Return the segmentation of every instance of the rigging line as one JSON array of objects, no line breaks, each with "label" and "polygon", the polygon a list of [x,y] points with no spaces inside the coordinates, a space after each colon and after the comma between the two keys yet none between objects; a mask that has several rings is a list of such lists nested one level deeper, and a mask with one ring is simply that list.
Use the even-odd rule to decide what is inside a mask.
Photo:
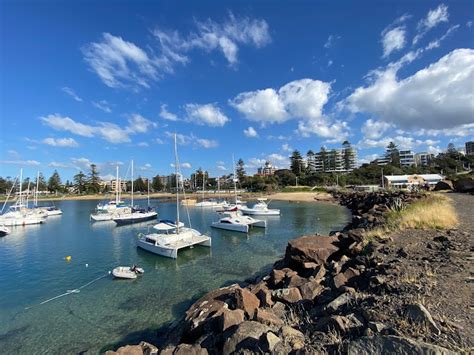
[{"label": "rigging line", "polygon": [[192,226],[190,217],[188,204],[186,202],[186,194],[184,184],[184,179],[182,179],[182,176],[180,163],[178,154],[176,154],[176,157],[177,171],[179,175],[177,187],[177,189],[179,189],[181,184],[182,184],[183,190],[183,199],[185,202],[185,208],[187,216],[189,226],[192,230]]},{"label": "rigging line", "polygon": [[68,290],[64,293],[46,300],[36,305],[30,306],[25,308],[25,310],[27,310],[33,307],[45,304],[49,302],[68,295],[80,293],[81,289],[88,286],[93,283],[101,279],[110,275],[110,270],[108,273],[97,278],[79,287],[79,288]]}]

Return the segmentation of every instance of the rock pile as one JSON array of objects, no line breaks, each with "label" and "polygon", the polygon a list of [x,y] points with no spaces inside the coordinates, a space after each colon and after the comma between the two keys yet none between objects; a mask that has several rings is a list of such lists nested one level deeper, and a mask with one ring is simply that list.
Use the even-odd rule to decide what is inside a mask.
[{"label": "rock pile", "polygon": [[[414,351],[425,353],[450,351],[401,336],[384,315],[370,308],[376,302],[386,302],[385,296],[395,290],[387,280],[400,272],[397,264],[388,264],[376,257],[372,257],[370,247],[363,240],[363,227],[374,226],[384,222],[383,213],[390,209],[394,200],[400,198],[404,204],[420,197],[418,195],[377,193],[363,195],[357,194],[339,195],[340,201],[354,212],[353,229],[346,229],[331,236],[312,235],[300,237],[289,242],[283,259],[276,262],[270,274],[257,279],[251,284],[244,287],[236,284],[218,289],[205,294],[188,309],[183,320],[172,331],[174,340],[170,340],[160,354],[230,354],[273,353],[278,354],[331,352],[354,353],[381,353],[393,349],[401,353],[410,353]],[[403,316],[407,323],[426,328],[439,334],[439,328],[423,304],[410,304],[405,307]],[[387,246],[381,245],[378,249],[383,251]]]}]

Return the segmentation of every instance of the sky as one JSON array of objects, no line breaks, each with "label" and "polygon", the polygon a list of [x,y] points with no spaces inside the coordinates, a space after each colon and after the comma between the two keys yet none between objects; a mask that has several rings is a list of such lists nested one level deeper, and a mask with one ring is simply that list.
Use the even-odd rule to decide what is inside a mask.
[{"label": "sky", "polygon": [[280,169],[288,166],[290,152],[338,148],[347,139],[357,148],[359,163],[371,162],[392,140],[401,149],[439,153],[452,141],[458,148],[474,138],[474,1],[258,1],[42,1],[0,1],[0,176],[17,176],[22,166],[25,176],[35,176],[39,170],[48,178],[56,168],[64,181],[95,162],[102,177],[111,178],[118,163],[124,176],[133,158],[136,176],[166,175],[173,172],[173,134],[177,133],[182,171],[187,176],[200,167],[211,172],[212,176],[232,173],[232,155],[245,161],[247,172],[252,173],[268,159]]}]

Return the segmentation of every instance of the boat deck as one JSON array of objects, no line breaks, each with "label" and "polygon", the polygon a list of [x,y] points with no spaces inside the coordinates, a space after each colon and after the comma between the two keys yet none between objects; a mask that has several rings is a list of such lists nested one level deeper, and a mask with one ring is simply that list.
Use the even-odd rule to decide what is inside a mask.
[{"label": "boat deck", "polygon": [[167,244],[166,243],[166,247],[171,248],[178,250],[183,248],[190,247],[194,245],[203,244],[207,242],[210,244],[211,239],[207,236],[204,235],[200,236],[194,236],[191,238],[187,238],[184,240],[179,240],[173,241]]}]

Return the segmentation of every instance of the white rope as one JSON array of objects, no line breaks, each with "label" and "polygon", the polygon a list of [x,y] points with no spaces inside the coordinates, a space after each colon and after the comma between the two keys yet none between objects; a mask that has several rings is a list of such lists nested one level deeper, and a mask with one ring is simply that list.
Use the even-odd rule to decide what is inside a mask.
[{"label": "white rope", "polygon": [[93,283],[101,279],[110,275],[110,270],[108,273],[93,280],[83,285],[76,289],[67,290],[67,292],[43,301],[37,305],[30,306],[25,308],[25,310],[27,310],[33,307],[45,304],[49,302],[60,298],[68,295],[80,293],[81,289],[88,286]]}]

